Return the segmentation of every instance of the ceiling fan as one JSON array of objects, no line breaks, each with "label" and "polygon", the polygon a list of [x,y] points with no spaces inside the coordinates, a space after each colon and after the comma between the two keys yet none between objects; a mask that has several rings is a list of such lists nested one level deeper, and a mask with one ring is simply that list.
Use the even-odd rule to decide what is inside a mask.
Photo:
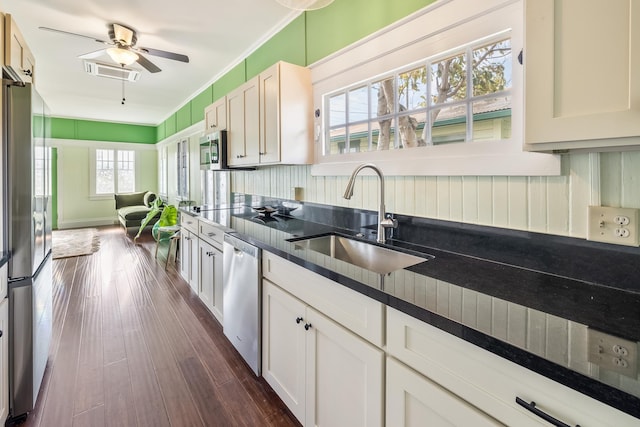
[{"label": "ceiling fan", "polygon": [[118,23],[109,24],[109,41],[98,39],[94,37],[70,32],[46,27],[39,27],[40,29],[73,36],[87,38],[111,47],[105,48],[85,54],[79,56],[79,58],[86,59],[96,58],[106,52],[114,61],[123,66],[136,62],[148,71],[154,73],[161,72],[160,68],[146,58],[143,54],[148,54],[187,63],[189,62],[188,56],[181,54],[145,47],[136,46],[137,38],[137,33],[133,29]]}]

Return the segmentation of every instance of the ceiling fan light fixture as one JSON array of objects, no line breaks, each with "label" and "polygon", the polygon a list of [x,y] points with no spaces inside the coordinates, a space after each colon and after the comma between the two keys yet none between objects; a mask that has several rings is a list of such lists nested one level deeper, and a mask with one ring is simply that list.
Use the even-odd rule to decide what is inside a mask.
[{"label": "ceiling fan light fixture", "polygon": [[139,57],[136,53],[129,50],[117,47],[113,47],[106,50],[111,59],[120,64],[124,66],[129,65],[137,61]]},{"label": "ceiling fan light fixture", "polygon": [[298,10],[306,11],[319,9],[327,6],[335,0],[276,0],[277,2],[286,7],[291,9]]}]

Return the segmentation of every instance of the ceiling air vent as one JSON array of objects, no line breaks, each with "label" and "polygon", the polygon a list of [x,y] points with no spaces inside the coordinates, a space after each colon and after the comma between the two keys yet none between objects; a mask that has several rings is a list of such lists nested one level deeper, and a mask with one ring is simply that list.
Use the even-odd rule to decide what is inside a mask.
[{"label": "ceiling air vent", "polygon": [[109,78],[134,82],[138,80],[141,74],[139,71],[118,66],[96,62],[84,61],[85,70],[87,73],[101,77],[105,77]]}]

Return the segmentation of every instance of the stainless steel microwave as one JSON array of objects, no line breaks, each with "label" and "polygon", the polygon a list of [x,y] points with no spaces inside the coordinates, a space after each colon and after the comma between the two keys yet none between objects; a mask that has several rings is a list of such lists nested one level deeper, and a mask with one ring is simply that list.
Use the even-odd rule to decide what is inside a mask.
[{"label": "stainless steel microwave", "polygon": [[200,141],[200,166],[201,170],[219,170],[228,169],[227,158],[227,130],[220,130],[205,136]]}]

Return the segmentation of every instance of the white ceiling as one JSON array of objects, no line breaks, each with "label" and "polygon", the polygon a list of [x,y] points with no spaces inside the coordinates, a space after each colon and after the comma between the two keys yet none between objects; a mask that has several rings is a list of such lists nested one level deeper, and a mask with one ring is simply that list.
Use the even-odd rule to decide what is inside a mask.
[{"label": "white ceiling", "polygon": [[[299,14],[282,6],[273,0],[0,0],[0,10],[13,15],[36,59],[36,86],[50,108],[53,116],[117,122],[158,125],[174,112]],[[135,63],[129,67],[139,69],[143,72],[138,82],[126,83],[125,90],[126,104],[121,105],[122,81],[86,74],[80,55],[106,47],[89,39],[55,33],[38,29],[42,26],[108,40],[108,23],[121,23],[138,31],[138,46],[185,54],[190,58],[189,64],[149,55],[145,56],[163,71],[151,74]],[[95,61],[113,64],[106,53]]]}]

